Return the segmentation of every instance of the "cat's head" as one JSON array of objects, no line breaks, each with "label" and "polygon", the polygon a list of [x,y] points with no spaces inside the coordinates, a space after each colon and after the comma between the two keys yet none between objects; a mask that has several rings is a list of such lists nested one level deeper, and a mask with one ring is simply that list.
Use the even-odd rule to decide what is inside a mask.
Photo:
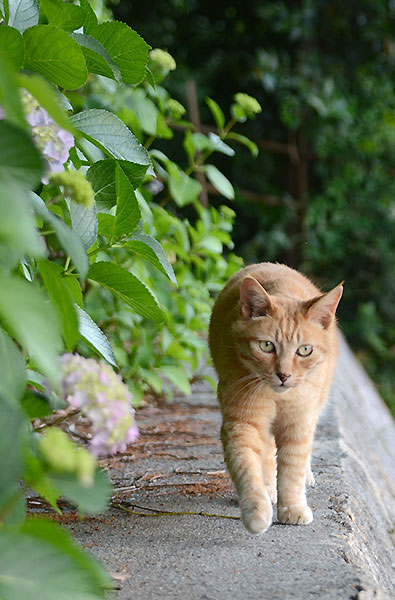
[{"label": "cat's head", "polygon": [[330,291],[306,301],[284,296],[270,296],[255,278],[248,276],[243,279],[240,290],[240,301],[241,317],[234,327],[235,344],[240,359],[249,372],[257,375],[269,386],[278,393],[283,393],[308,381],[312,374],[326,359],[333,349],[334,339],[331,332],[335,324],[335,312],[343,291],[341,284]]}]

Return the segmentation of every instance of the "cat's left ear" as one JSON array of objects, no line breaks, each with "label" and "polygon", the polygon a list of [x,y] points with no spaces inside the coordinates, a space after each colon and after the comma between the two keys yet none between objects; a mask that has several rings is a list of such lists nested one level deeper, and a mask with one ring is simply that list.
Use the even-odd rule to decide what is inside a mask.
[{"label": "cat's left ear", "polygon": [[320,324],[325,329],[327,329],[333,321],[337,307],[342,296],[343,290],[343,282],[323,295],[316,297],[306,302],[304,306],[304,309],[310,319]]}]

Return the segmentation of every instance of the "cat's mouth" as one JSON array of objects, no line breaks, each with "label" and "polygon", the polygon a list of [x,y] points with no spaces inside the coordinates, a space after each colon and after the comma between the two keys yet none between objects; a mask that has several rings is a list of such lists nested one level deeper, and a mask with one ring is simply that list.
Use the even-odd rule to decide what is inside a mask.
[{"label": "cat's mouth", "polygon": [[287,384],[286,384],[282,383],[284,384],[275,385],[271,385],[272,389],[278,393],[282,394],[296,387],[295,385]]}]

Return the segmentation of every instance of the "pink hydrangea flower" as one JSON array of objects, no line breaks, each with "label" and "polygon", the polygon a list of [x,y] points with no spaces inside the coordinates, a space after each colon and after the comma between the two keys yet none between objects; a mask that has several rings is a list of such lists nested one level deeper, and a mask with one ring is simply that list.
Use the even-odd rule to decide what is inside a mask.
[{"label": "pink hydrangea flower", "polygon": [[131,405],[132,395],[120,377],[106,363],[84,358],[78,355],[66,354],[60,358],[61,365],[63,393],[66,400],[70,405],[79,410],[91,421],[93,433],[89,448],[93,455],[113,454],[126,451],[128,444],[132,443],[138,438],[138,430],[134,417],[134,410]]}]

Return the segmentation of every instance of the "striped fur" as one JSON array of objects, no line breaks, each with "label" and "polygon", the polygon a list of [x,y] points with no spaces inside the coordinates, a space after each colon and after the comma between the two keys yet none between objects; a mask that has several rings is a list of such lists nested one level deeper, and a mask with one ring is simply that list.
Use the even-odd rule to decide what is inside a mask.
[{"label": "striped fur", "polygon": [[219,377],[218,393],[223,419],[221,435],[226,463],[238,495],[243,523],[251,533],[261,533],[271,525],[273,513],[272,504],[277,503],[277,517],[281,523],[306,524],[314,519],[306,500],[306,485],[315,483],[310,466],[311,449],[317,420],[326,400],[336,361],[337,343],[335,312],[342,293],[341,284],[324,295],[304,276],[284,265],[262,263],[247,267],[232,277],[217,298],[211,317],[209,341],[212,358]]}]

